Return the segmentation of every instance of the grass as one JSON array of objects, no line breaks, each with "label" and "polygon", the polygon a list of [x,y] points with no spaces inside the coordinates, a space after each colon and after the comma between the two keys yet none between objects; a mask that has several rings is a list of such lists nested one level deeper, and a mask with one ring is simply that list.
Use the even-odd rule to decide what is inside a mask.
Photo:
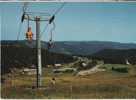
[{"label": "grass", "polygon": [[[76,99],[87,98],[85,99],[92,98],[97,98],[95,99],[102,98],[136,98],[136,67],[134,66],[130,66],[126,66],[130,68],[129,72],[120,74],[119,72],[115,72],[110,70],[108,70],[104,72],[100,72],[96,73],[86,76],[75,76],[72,74],[68,73],[55,75],[52,73],[51,72],[52,68],[44,69],[43,80],[42,84],[47,88],[39,89],[32,89],[31,86],[34,85],[35,85],[35,81],[36,81],[34,76],[20,75],[13,75],[13,77],[8,79],[7,80],[11,81],[12,85],[8,85],[8,83],[2,84],[1,85],[1,94],[2,98],[19,99],[19,98],[23,99],[28,98],[38,98],[40,99],[45,98],[52,99],[50,98],[60,99],[60,98],[64,99],[68,99],[72,98]],[[54,86],[52,86],[50,80],[52,76],[55,76],[56,78],[56,85]],[[103,65],[106,66],[116,66],[114,65]]]}]

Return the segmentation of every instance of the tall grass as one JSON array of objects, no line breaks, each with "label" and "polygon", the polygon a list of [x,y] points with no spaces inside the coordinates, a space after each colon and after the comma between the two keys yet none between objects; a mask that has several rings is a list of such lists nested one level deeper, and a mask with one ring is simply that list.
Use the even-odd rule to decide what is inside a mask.
[{"label": "tall grass", "polygon": [[[136,98],[136,77],[134,72],[130,74],[131,73],[126,73],[125,76],[123,76],[119,74],[109,72],[109,71],[92,74],[88,76],[78,77],[80,76],[74,76],[70,74],[63,74],[56,76],[56,85],[52,87],[51,83],[50,85],[51,74],[50,70],[47,70],[45,69],[46,74],[43,75],[43,80],[42,84],[43,84],[45,88],[41,89],[31,89],[32,85],[35,85],[35,76],[20,75],[16,76],[13,77],[12,80],[9,78],[14,84],[10,86],[7,86],[6,83],[1,85],[1,94],[2,98],[16,98],[14,99],[22,98],[20,99],[29,98],[39,98],[37,99],[45,98],[49,99],[50,98],[56,98],[60,99],[61,98],[65,99],[68,98],[68,99],[72,98],[76,99],[85,98],[102,98],[100,99],[107,98]],[[116,78],[115,76],[116,74]]]}]

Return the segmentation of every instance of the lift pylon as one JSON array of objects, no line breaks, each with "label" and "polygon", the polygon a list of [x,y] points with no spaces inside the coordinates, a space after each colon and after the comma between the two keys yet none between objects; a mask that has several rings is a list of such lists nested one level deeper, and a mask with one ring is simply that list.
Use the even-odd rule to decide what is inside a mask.
[{"label": "lift pylon", "polygon": [[41,19],[39,16],[33,16],[30,14],[29,16],[28,12],[25,16],[25,14],[23,14],[22,19],[22,21],[26,20],[30,21],[34,21],[36,24],[36,55],[37,53],[36,58],[37,58],[36,69],[37,74],[36,75],[36,87],[38,88],[42,86],[42,68],[41,53],[41,45],[40,30],[40,22],[43,21],[49,21],[49,19],[47,18],[42,19],[44,18]]}]

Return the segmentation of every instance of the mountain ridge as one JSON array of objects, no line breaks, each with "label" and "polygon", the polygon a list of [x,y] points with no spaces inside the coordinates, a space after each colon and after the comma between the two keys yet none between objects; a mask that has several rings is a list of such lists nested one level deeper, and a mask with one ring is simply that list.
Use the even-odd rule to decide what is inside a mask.
[{"label": "mountain ridge", "polygon": [[106,49],[102,50],[98,52],[95,53],[88,58],[90,58],[95,59],[102,60],[105,62],[103,63],[114,64],[126,64],[126,61],[129,61],[130,64],[136,64],[136,49],[125,49],[127,50],[123,49]]},{"label": "mountain ridge", "polygon": [[[104,49],[136,49],[136,44],[134,43],[122,43],[118,42],[106,41],[57,41],[55,42],[54,43],[54,48],[51,49],[52,52],[65,54],[72,55],[91,55]],[[28,43],[27,41],[23,40],[18,41],[10,40],[4,41],[6,40],[0,42],[2,43],[0,44],[5,45],[19,45],[17,44],[21,45],[20,44],[23,46],[27,46],[31,48],[35,48],[36,41],[31,42],[33,43]],[[42,44],[42,48],[45,49],[47,48],[47,42],[43,41],[40,43]]]}]

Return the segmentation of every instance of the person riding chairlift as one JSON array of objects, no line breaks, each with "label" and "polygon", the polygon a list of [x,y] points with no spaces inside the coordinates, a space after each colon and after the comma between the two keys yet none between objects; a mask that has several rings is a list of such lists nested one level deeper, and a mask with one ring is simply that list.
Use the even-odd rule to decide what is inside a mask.
[{"label": "person riding chairlift", "polygon": [[26,36],[27,40],[32,41],[33,39],[33,35],[31,27],[28,27],[28,31],[26,32]]}]

